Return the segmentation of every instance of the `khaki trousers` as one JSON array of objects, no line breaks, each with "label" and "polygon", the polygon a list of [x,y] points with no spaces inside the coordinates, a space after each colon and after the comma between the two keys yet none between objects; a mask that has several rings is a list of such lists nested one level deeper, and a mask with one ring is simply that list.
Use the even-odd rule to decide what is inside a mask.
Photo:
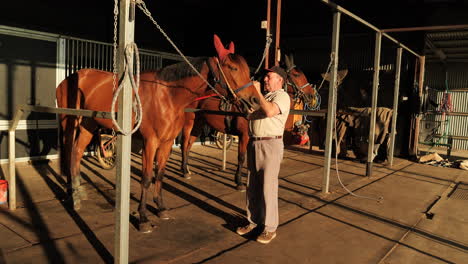
[{"label": "khaki trousers", "polygon": [[251,225],[264,225],[267,232],[275,232],[279,224],[278,201],[278,178],[281,162],[283,158],[284,146],[282,139],[273,139],[267,140],[250,141],[248,145],[248,167],[249,171],[247,191],[247,218]]}]

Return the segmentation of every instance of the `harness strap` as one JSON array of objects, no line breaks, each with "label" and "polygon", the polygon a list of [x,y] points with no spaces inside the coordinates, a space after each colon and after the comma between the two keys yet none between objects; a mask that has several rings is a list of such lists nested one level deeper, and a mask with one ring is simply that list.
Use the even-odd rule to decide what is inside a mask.
[{"label": "harness strap", "polygon": [[254,84],[252,83],[254,82],[250,82],[246,84],[235,90],[234,92],[237,93]]}]

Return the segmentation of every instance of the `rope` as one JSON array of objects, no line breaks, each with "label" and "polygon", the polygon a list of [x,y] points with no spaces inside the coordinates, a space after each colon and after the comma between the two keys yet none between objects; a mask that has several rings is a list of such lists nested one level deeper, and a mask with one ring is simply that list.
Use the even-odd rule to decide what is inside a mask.
[{"label": "rope", "polygon": [[330,53],[330,61],[329,63],[326,71],[323,78],[322,79],[321,83],[318,89],[316,90],[320,90],[325,80],[326,73],[327,75],[330,71],[331,67],[333,63],[333,59],[334,53],[332,53],[334,52]]},{"label": "rope", "polygon": [[[134,134],[139,128],[141,124],[142,118],[142,106],[140,98],[138,93],[140,80],[140,67],[139,54],[137,46],[135,43],[131,43],[126,46],[125,51],[125,67],[122,81],[117,89],[114,93],[112,101],[111,108],[112,123],[116,128],[118,132],[124,135]],[[135,95],[135,98],[133,102],[133,108],[135,115],[136,125],[132,131],[124,131],[118,124],[115,118],[115,106],[117,102],[118,97],[123,87],[125,82],[125,77],[130,79],[131,86]],[[133,74],[133,61],[131,61],[132,56],[134,51],[135,53],[134,57],[136,60],[136,71],[135,75],[137,80],[135,81]]]},{"label": "rope", "polygon": [[335,131],[335,156],[336,172],[337,178],[342,188],[346,191],[351,195],[355,197],[360,198],[372,200],[374,200],[380,203],[383,201],[383,197],[379,196],[381,197],[376,198],[368,196],[358,195],[354,193],[350,190],[342,183],[341,178],[339,174],[338,163],[338,148],[336,124],[336,122],[334,122],[334,124],[333,128]]},{"label": "rope", "polygon": [[271,36],[267,36],[266,38],[266,42],[262,58],[252,77],[256,75],[260,69],[265,59],[269,49],[270,44],[271,46],[272,40]]},{"label": "rope", "polygon": [[[111,110],[112,122],[118,132],[124,135],[128,135],[131,133],[135,133],[139,128],[141,124],[143,112],[140,98],[138,92],[140,80],[140,65],[139,54],[138,49],[135,43],[128,44],[124,51],[125,55],[125,70],[123,74],[123,78],[121,83],[118,88],[116,88],[117,82],[118,69],[117,62],[117,28],[119,11],[118,4],[118,0],[114,0],[114,20],[113,53],[113,89],[114,93],[111,105]],[[115,119],[115,105],[121,90],[122,90],[126,74],[128,74],[128,78],[130,78],[130,82],[135,95],[135,98],[133,102],[133,110],[135,113],[135,117],[137,124],[131,132],[122,130],[118,123]],[[131,61],[132,56],[135,51],[136,77],[137,79],[136,84],[133,75],[133,61]]]}]

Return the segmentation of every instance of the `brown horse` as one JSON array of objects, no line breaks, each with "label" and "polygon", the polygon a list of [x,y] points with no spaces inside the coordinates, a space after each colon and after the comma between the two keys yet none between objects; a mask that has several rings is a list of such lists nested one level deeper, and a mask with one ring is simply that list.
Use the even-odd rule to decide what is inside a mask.
[{"label": "brown horse", "polygon": [[[197,112],[198,113],[185,113],[185,123],[182,132],[182,160],[181,169],[185,178],[189,179],[191,173],[188,165],[189,153],[191,148],[197,137],[201,134],[204,124],[207,124],[216,130],[225,133],[239,136],[238,151],[238,162],[235,177],[236,188],[240,191],[245,191],[245,186],[241,180],[243,167],[249,139],[248,130],[248,121],[243,117],[239,116],[230,118],[225,116],[209,114]],[[312,104],[315,97],[315,90],[309,83],[303,72],[294,65],[292,57],[286,57],[286,67],[288,75],[287,86],[287,91],[291,97],[291,109],[297,109],[297,105]],[[238,107],[234,105],[230,108],[229,103],[217,97],[211,97],[193,103],[191,107],[207,110],[227,110],[237,112],[241,111]],[[289,115],[287,123],[290,127],[286,126],[286,129],[292,130],[294,115]]]},{"label": "brown horse", "polygon": [[[153,163],[155,159],[157,163],[156,170],[155,191],[153,199],[158,209],[158,216],[163,219],[169,218],[163,199],[161,190],[165,168],[175,138],[181,130],[184,123],[184,109],[198,97],[206,93],[208,84],[198,76],[185,62],[166,67],[156,72],[147,72],[140,75],[139,93],[143,110],[143,115],[140,130],[143,140],[141,193],[139,209],[140,220],[139,229],[143,232],[151,232],[151,226],[146,214],[147,191],[153,180]],[[235,103],[240,105],[242,101],[246,107],[257,107],[254,102],[258,102],[258,94],[254,86],[250,84],[249,68],[244,58],[234,53],[234,46],[232,42],[229,49],[225,49],[219,38],[215,35],[214,40],[218,57],[192,59],[192,63],[206,80],[210,80],[210,83],[218,93],[235,98]],[[63,81],[57,88],[56,94],[59,107],[103,111],[110,111],[113,92],[113,73],[90,69],[84,69],[75,73]],[[63,157],[65,172],[71,181],[73,205],[76,210],[80,208],[80,201],[84,194],[83,189],[80,185],[80,161],[86,146],[90,143],[94,131],[99,127],[114,129],[111,120],[95,118],[86,118],[62,115],[60,117],[63,133]],[[247,88],[234,94],[221,90],[227,87],[238,88],[247,84]],[[212,79],[218,80],[215,84]]]}]

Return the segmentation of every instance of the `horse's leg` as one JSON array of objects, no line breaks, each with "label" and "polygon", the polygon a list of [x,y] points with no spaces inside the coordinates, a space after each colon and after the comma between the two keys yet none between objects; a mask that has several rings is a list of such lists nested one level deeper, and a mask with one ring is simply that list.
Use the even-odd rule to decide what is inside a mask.
[{"label": "horse's leg", "polygon": [[245,192],[246,188],[245,184],[243,183],[242,182],[242,172],[247,150],[247,146],[249,139],[248,133],[243,133],[239,136],[238,155],[238,162],[237,169],[235,175],[235,182],[237,185],[236,189],[241,192]]},{"label": "horse's leg", "polygon": [[73,206],[75,210],[79,210],[81,207],[81,199],[85,200],[87,199],[86,190],[81,186],[80,163],[84,153],[85,148],[91,141],[93,137],[92,131],[91,127],[87,127],[80,125],[80,132],[76,140],[73,145],[71,153],[70,164],[70,171],[72,186],[72,196]]},{"label": "horse's leg", "polygon": [[164,204],[162,194],[162,187],[165,170],[166,163],[171,151],[172,145],[172,141],[168,141],[161,144],[156,155],[157,165],[156,177],[155,184],[154,188],[155,188],[154,196],[153,200],[158,208],[158,215],[161,219],[166,220],[170,218],[169,214],[167,213],[167,209]]},{"label": "horse's leg", "polygon": [[182,158],[181,169],[185,178],[190,180],[191,176],[190,175],[191,173],[189,169],[188,164],[189,154],[191,146],[193,143],[190,134],[192,130],[194,123],[194,122],[193,118],[188,118],[186,113],[186,117],[184,125],[182,132],[182,145],[181,143]]},{"label": "horse's leg", "polygon": [[189,165],[189,156],[191,148],[196,140],[196,138],[200,135],[202,130],[200,128],[201,124],[204,124],[199,120],[201,119],[197,119],[189,121],[186,120],[184,126],[183,137],[182,160],[182,170],[186,179],[190,179],[192,173],[190,172]]},{"label": "horse's leg", "polygon": [[152,232],[151,224],[148,219],[146,214],[147,210],[146,206],[147,200],[147,196],[148,190],[151,184],[151,181],[153,177],[153,166],[157,145],[156,138],[144,138],[143,144],[142,167],[141,194],[139,207],[138,209],[140,217],[139,228],[140,232],[144,233],[148,233]]}]

